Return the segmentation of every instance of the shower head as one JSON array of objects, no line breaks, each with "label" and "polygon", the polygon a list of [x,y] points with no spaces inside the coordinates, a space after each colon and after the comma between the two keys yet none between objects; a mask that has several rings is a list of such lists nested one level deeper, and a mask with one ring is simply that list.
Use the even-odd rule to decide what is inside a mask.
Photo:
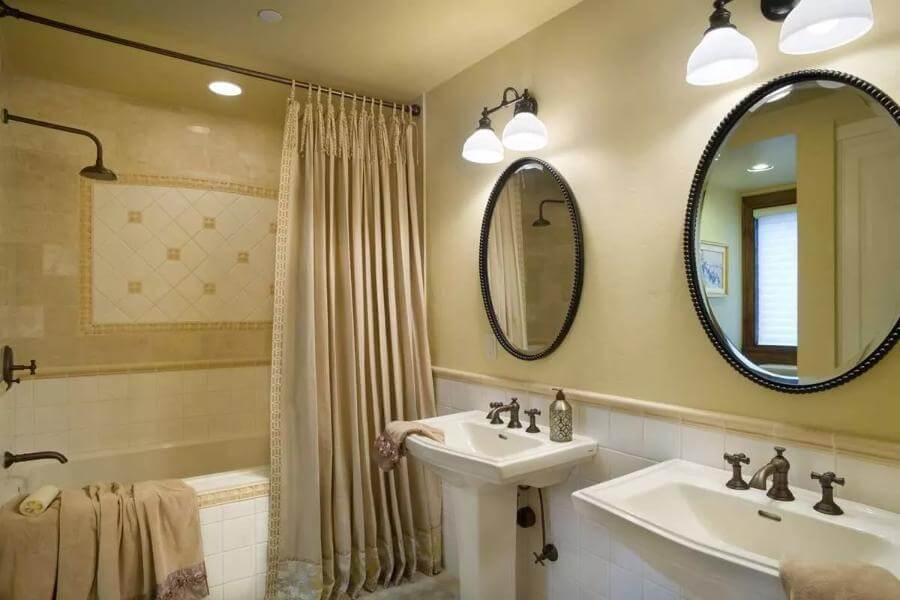
[{"label": "shower head", "polygon": [[113,171],[107,168],[101,163],[96,163],[96,164],[85,167],[79,172],[81,176],[91,179],[105,181],[117,181],[117,176]]},{"label": "shower head", "polygon": [[545,218],[543,213],[545,204],[565,204],[565,202],[563,201],[551,199],[544,199],[539,205],[539,217],[532,224],[533,227],[546,227],[551,225],[551,222]]},{"label": "shower head", "polygon": [[114,172],[104,166],[103,161],[103,149],[100,140],[93,134],[85,130],[30,118],[11,114],[4,107],[0,113],[0,119],[5,125],[11,121],[33,125],[79,135],[87,137],[93,141],[96,147],[96,157],[95,164],[85,167],[80,172],[81,175],[87,178],[106,181],[115,181],[117,177]]}]

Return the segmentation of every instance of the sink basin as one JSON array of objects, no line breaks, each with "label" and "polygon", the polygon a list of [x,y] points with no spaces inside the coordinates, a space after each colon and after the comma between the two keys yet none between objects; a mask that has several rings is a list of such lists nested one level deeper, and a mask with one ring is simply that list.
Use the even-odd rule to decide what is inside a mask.
[{"label": "sink basin", "polygon": [[460,600],[515,600],[516,545],[517,486],[546,487],[564,481],[577,463],[591,459],[597,453],[597,441],[583,436],[575,436],[572,442],[560,443],[551,441],[546,427],[538,433],[526,433],[524,429],[510,429],[505,425],[491,425],[485,418],[486,412],[472,411],[420,421],[445,432],[443,444],[418,435],[407,437],[406,446],[409,454],[439,475],[445,484],[455,516],[455,531],[459,560]]},{"label": "sink basin", "polygon": [[557,443],[550,440],[547,428],[542,427],[540,433],[533,434],[525,433],[525,429],[510,429],[505,425],[491,425],[482,411],[470,411],[420,421],[444,431],[445,439],[443,444],[422,436],[410,436],[406,442],[409,453],[436,471],[447,482],[462,486],[503,485],[516,484],[544,487],[564,481],[575,464],[589,459],[597,452],[597,441],[583,436],[574,436],[573,442]]},{"label": "sink basin", "polygon": [[839,517],[819,514],[812,508],[821,496],[808,490],[794,489],[795,502],[781,502],[770,499],[760,490],[732,490],[725,487],[729,472],[676,459],[573,493],[573,501],[578,512],[611,528],[649,563],[701,598],[717,598],[721,590],[732,589],[727,598],[737,597],[734,590],[753,590],[747,597],[784,599],[778,579],[779,563],[786,558],[829,562],[858,561],[880,565],[900,577],[900,515],[837,498],[845,513]]}]

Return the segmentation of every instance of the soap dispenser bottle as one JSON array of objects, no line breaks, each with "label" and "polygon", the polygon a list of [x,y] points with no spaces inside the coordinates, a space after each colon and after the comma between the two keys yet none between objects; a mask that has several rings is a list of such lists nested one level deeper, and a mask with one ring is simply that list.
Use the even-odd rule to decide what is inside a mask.
[{"label": "soap dispenser bottle", "polygon": [[556,397],[550,406],[549,412],[550,428],[550,440],[556,442],[571,442],[573,434],[573,409],[566,399],[562,389],[554,388],[557,392]]}]

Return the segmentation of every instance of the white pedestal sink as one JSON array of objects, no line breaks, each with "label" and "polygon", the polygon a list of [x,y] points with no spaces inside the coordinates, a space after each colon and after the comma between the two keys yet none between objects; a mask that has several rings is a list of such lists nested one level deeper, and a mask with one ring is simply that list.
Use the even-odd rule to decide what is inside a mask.
[{"label": "white pedestal sink", "polygon": [[730,490],[724,485],[732,473],[676,459],[575,492],[572,497],[577,511],[585,517],[602,523],[634,550],[649,564],[680,585],[689,597],[705,600],[728,598],[732,600],[783,600],[785,596],[779,581],[779,564],[785,558],[827,562],[863,562],[879,565],[900,578],[900,515],[836,498],[846,514],[839,516],[822,515],[812,508],[821,495],[794,487],[795,502],[781,502],[770,499],[760,490]]},{"label": "white pedestal sink", "polygon": [[543,426],[540,433],[528,434],[524,429],[510,429],[503,425],[489,425],[484,412],[472,411],[421,421],[444,431],[446,441],[442,444],[421,436],[410,436],[406,443],[408,452],[438,474],[449,488],[457,524],[455,532],[459,556],[460,600],[515,600],[516,524],[516,497],[518,485],[545,487],[564,481],[576,464],[590,459],[597,451],[597,441],[577,435],[571,443],[557,443],[549,440],[547,429]]}]

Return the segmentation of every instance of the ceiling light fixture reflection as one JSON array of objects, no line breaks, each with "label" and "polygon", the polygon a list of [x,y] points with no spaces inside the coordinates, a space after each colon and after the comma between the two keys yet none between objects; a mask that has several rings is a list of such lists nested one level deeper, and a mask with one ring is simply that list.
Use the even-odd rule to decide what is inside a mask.
[{"label": "ceiling light fixture reflection", "polygon": [[260,20],[266,23],[277,23],[283,20],[283,16],[279,12],[273,9],[262,9],[258,11],[257,15]]},{"label": "ceiling light fixture reflection", "polygon": [[237,96],[242,93],[242,89],[239,85],[226,81],[214,81],[209,83],[208,87],[210,91],[218,95],[225,96]]},{"label": "ceiling light fixture reflection", "polygon": [[198,134],[207,134],[210,132],[210,128],[204,125],[194,124],[187,127],[188,131]]},{"label": "ceiling light fixture reflection", "polygon": [[765,98],[764,101],[767,104],[775,103],[788,97],[793,91],[793,85],[788,85],[774,92]]},{"label": "ceiling light fixture reflection", "polygon": [[769,163],[762,162],[755,164],[746,170],[749,173],[753,173],[753,174],[766,172],[774,170],[774,165]]},{"label": "ceiling light fixture reflection", "polygon": [[[537,102],[526,88],[521,94],[514,88],[509,87],[504,90],[501,102],[493,108],[484,107],[478,127],[474,133],[469,136],[464,145],[462,155],[467,161],[483,164],[489,164],[502,161],[504,156],[504,147],[516,151],[534,151],[545,147],[548,142],[547,128],[537,117]],[[504,128],[501,142],[491,126],[490,115],[499,110],[514,104],[514,117]]]}]

